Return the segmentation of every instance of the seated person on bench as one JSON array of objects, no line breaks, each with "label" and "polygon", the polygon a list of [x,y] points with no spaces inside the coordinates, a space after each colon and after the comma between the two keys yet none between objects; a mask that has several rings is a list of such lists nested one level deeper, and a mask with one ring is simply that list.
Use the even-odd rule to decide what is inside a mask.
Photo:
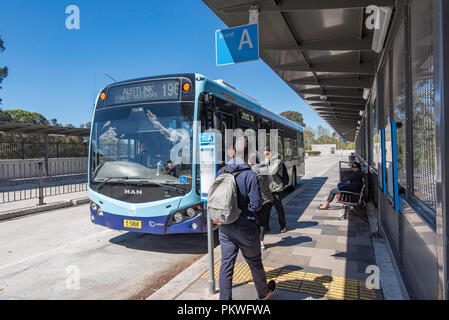
[{"label": "seated person on bench", "polygon": [[330,204],[336,196],[339,201],[342,191],[347,191],[356,193],[360,193],[361,189],[363,185],[363,175],[361,171],[361,165],[355,161],[352,165],[352,173],[345,177],[345,183],[340,183],[337,188],[333,189],[330,193],[328,199],[324,204],[320,206],[320,210],[327,210],[330,206]]}]

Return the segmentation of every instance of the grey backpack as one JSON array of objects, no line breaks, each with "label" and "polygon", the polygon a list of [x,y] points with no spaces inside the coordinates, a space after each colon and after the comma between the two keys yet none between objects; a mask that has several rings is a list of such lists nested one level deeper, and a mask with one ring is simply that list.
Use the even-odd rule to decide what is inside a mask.
[{"label": "grey backpack", "polygon": [[227,167],[225,167],[222,174],[217,177],[209,192],[207,207],[207,212],[211,220],[217,223],[224,224],[232,224],[238,219],[242,211],[238,207],[238,203],[237,199],[238,195],[238,191],[236,182],[236,178],[242,171],[231,173],[227,172]]}]

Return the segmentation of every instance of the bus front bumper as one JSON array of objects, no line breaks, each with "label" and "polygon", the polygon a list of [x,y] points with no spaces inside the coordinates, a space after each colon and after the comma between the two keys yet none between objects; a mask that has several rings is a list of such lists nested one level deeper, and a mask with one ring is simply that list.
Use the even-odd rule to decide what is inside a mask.
[{"label": "bus front bumper", "polygon": [[170,216],[150,217],[135,217],[115,215],[107,212],[103,212],[103,217],[98,216],[90,207],[91,219],[94,224],[100,225],[111,229],[142,233],[163,235],[170,234],[204,233],[207,233],[207,222],[206,215],[204,212],[197,216],[191,219],[178,224],[171,225],[167,225]]}]

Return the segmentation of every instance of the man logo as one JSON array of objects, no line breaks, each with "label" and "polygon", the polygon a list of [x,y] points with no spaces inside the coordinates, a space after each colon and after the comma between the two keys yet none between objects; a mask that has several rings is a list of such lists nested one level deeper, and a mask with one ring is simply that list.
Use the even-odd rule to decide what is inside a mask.
[{"label": "man logo", "polygon": [[124,190],[125,195],[143,195],[143,191],[141,190]]}]

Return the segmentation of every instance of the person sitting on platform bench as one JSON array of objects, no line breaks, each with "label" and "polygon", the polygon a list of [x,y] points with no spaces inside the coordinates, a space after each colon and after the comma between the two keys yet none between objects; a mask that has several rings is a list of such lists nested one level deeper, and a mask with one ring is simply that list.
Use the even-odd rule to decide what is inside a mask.
[{"label": "person sitting on platform bench", "polygon": [[331,202],[336,198],[340,200],[342,190],[343,191],[347,191],[356,193],[360,192],[363,185],[363,174],[361,171],[361,165],[357,162],[352,163],[352,173],[346,176],[343,183],[338,184],[338,187],[332,190],[331,191],[327,200],[324,204],[320,206],[320,210],[325,210],[329,209]]}]

